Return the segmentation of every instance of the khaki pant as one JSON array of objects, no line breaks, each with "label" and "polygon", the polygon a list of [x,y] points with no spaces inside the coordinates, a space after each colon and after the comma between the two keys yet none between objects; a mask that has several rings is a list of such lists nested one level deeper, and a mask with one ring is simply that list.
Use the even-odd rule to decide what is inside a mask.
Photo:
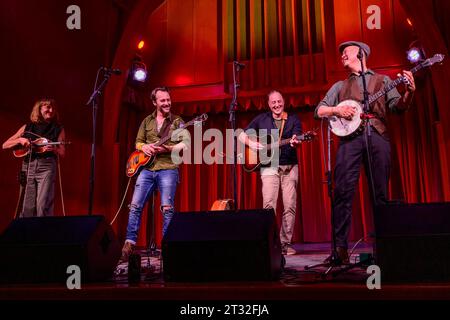
[{"label": "khaki pant", "polygon": [[282,245],[289,245],[291,242],[295,220],[297,196],[298,172],[298,165],[280,165],[277,170],[273,170],[270,168],[261,171],[262,186],[263,204],[265,209],[273,208],[276,213],[276,209],[280,185],[282,193],[284,210],[282,216],[282,222],[280,234],[280,240]]}]

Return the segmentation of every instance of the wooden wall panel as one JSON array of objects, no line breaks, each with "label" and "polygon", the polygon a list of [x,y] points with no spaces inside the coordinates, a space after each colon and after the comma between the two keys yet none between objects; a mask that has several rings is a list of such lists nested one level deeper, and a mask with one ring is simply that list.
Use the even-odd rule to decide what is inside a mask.
[{"label": "wooden wall panel", "polygon": [[[340,71],[341,67],[338,50],[338,45],[344,41],[353,40],[363,41],[368,44],[371,48],[372,53],[369,59],[368,64],[369,68],[395,68],[408,63],[405,52],[408,50],[408,45],[414,36],[412,30],[406,27],[406,14],[399,4],[397,0],[334,0],[334,24],[336,64],[332,65],[332,71]],[[379,28],[369,27],[367,22],[374,14],[372,10],[367,10],[371,6],[376,6],[379,10]]]},{"label": "wooden wall panel", "polygon": [[167,1],[167,41],[164,60],[157,62],[165,64],[164,79],[164,83],[170,86],[189,85],[194,83],[194,62],[195,60],[193,42],[194,44],[193,14],[194,0],[186,0],[184,1]]},{"label": "wooden wall panel", "polygon": [[218,14],[217,1],[196,1],[194,4],[194,45],[195,67],[195,83],[212,83],[220,81],[222,78],[221,48],[219,34],[219,27]]},{"label": "wooden wall panel", "polygon": [[334,17],[335,23],[336,45],[336,51],[339,44],[350,39],[362,39],[362,30],[360,12],[360,7],[359,0],[334,0]]},{"label": "wooden wall panel", "polygon": [[[221,80],[221,63],[219,52],[219,45],[217,3],[216,1],[204,1],[188,0],[184,1],[166,0],[167,12],[167,36],[165,47],[160,48],[165,52],[157,56],[159,59],[151,62],[158,65],[155,69],[161,73],[155,75],[163,84],[173,87],[178,87],[207,84],[211,84]],[[148,30],[148,32],[156,32],[153,30]]]}]

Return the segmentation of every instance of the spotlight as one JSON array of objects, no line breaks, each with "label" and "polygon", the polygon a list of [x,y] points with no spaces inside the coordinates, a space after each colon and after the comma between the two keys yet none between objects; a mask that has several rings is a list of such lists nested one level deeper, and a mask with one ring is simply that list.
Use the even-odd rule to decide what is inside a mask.
[{"label": "spotlight", "polygon": [[128,79],[128,84],[133,87],[140,88],[144,88],[146,84],[148,77],[148,73],[147,68],[140,55],[136,54],[131,63],[131,66],[129,70]]},{"label": "spotlight", "polygon": [[147,77],[147,72],[145,68],[143,67],[136,67],[133,71],[133,80],[141,82],[145,82],[145,81]]},{"label": "spotlight", "polygon": [[413,27],[413,24],[411,19],[410,18],[406,18],[406,20],[407,24],[411,27]]},{"label": "spotlight", "polygon": [[422,45],[420,41],[419,40],[415,40],[410,43],[409,48],[408,52],[407,50],[407,58],[410,62],[414,64],[425,60],[426,59],[426,55]]},{"label": "spotlight", "polygon": [[421,60],[423,60],[422,53],[421,55],[420,49],[419,49],[415,47],[411,47],[407,52],[407,56],[408,60],[412,63],[416,63]]}]

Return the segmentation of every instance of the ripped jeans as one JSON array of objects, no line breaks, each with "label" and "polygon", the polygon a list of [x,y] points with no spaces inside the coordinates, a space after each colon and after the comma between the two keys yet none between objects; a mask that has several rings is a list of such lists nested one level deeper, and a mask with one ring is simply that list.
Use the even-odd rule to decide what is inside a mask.
[{"label": "ripped jeans", "polygon": [[161,198],[161,211],[163,215],[163,237],[166,231],[174,212],[174,199],[179,176],[178,169],[172,169],[153,171],[144,169],[140,173],[137,179],[130,208],[127,230],[126,240],[134,244],[136,244],[139,229],[141,221],[142,211],[151,194],[157,189],[159,190]]}]

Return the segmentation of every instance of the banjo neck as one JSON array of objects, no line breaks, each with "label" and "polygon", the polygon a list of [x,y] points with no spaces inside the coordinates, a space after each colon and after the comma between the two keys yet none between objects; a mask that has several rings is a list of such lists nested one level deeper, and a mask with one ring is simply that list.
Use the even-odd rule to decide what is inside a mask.
[{"label": "banjo neck", "polygon": [[[397,78],[380,90],[372,95],[369,96],[369,104],[373,103],[375,101],[386,94],[388,92],[395,88],[395,87],[401,83],[405,82],[405,77],[401,76]],[[425,67],[429,66],[437,62],[441,62],[443,59],[443,55],[439,54],[437,54],[433,57],[428,59],[421,63],[417,65],[413,68],[409,70],[412,74],[420,70]]]}]

